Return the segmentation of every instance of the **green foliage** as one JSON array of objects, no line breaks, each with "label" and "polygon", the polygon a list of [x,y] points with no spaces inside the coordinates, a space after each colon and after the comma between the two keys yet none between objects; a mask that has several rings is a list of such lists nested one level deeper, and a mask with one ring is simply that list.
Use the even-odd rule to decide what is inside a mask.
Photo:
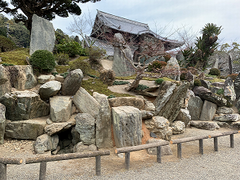
[{"label": "green foliage", "polygon": [[54,55],[56,62],[60,65],[68,65],[69,61],[69,57],[68,54],[60,53]]},{"label": "green foliage", "polygon": [[216,93],[216,94],[221,95],[225,94],[224,93],[224,89],[222,88],[220,89],[218,89]]},{"label": "green foliage", "polygon": [[113,85],[122,85],[129,84],[129,82],[127,81],[114,81]]},{"label": "green foliage", "polygon": [[40,72],[50,72],[54,69],[55,65],[55,61],[54,57],[52,53],[46,50],[38,50],[34,52],[31,56],[29,60],[30,60],[30,64],[32,65],[34,69],[39,71]]},{"label": "green foliage", "polygon": [[195,79],[194,82],[194,86],[201,86],[201,81],[199,79]]},{"label": "green foliage", "polygon": [[140,83],[136,89],[137,91],[141,91],[149,88],[148,86],[141,84]]},{"label": "green foliage", "polygon": [[166,66],[167,64],[167,63],[163,61],[156,60],[154,61],[150,63],[149,63],[148,67],[148,71],[150,72],[154,71],[154,72],[159,70]]},{"label": "green foliage", "polygon": [[73,61],[69,62],[70,68],[70,70],[79,69],[81,69],[84,75],[90,74],[89,73],[89,72],[91,68],[88,62],[85,61],[80,58],[77,59]]},{"label": "green foliage", "polygon": [[52,75],[56,76],[57,74],[58,76],[58,72],[52,72]]},{"label": "green foliage", "polygon": [[216,68],[211,68],[209,74],[212,75],[220,76],[220,70]]},{"label": "green foliage", "polygon": [[115,96],[111,94],[111,95],[108,96],[107,99],[113,98],[117,97]]},{"label": "green foliage", "polygon": [[70,72],[66,72],[59,74],[65,78],[66,78],[69,73]]},{"label": "green foliage", "polygon": [[16,48],[16,46],[14,42],[8,38],[4,36],[0,36],[0,49],[1,47],[0,52],[5,52],[10,51]]},{"label": "green foliage", "polygon": [[57,44],[55,48],[56,48],[56,52],[58,53],[62,53],[70,55],[68,56],[70,57],[75,57],[77,55],[86,55],[85,50],[80,44],[74,41],[69,41],[63,40],[63,43],[61,44]]},{"label": "green foliage", "polygon": [[14,66],[14,64],[3,63],[2,65],[5,66]]},{"label": "green foliage", "polygon": [[94,76],[96,75],[86,74],[89,76],[93,78],[100,78],[96,76]]},{"label": "green foliage", "polygon": [[155,83],[159,85],[161,85],[164,80],[165,79],[159,78],[156,80],[155,79]]},{"label": "green foliage", "polygon": [[20,49],[16,49],[12,51],[4,52],[0,53],[0,57],[2,57],[2,63],[18,65],[27,65],[26,58],[27,57],[29,56],[29,49],[25,48],[18,48]]},{"label": "green foliage", "polygon": [[106,55],[106,50],[104,49],[98,48],[100,47],[93,46],[91,47],[86,49],[86,52],[89,56],[89,60],[94,63],[96,61],[100,59],[105,55]]}]

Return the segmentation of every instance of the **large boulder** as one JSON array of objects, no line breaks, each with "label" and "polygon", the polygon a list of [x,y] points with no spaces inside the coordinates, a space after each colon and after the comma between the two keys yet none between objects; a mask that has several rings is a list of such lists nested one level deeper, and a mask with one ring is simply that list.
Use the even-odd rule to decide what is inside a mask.
[{"label": "large boulder", "polygon": [[4,142],[4,138],[5,130],[6,122],[5,113],[6,109],[5,106],[0,103],[0,144],[3,144]]},{"label": "large boulder", "polygon": [[234,122],[239,121],[240,117],[240,115],[238,114],[227,114],[223,115],[215,116],[213,120],[215,121],[228,122]]},{"label": "large boulder", "polygon": [[217,105],[213,103],[206,100],[205,99],[203,106],[200,118],[200,120],[207,121],[211,121],[213,118],[215,114],[217,109]]},{"label": "large boulder", "polygon": [[114,141],[115,140],[116,147],[122,147],[139,145],[141,144],[142,132],[141,134],[142,126],[142,122],[141,111],[138,109],[134,107],[128,106],[121,106],[117,107],[113,107],[112,109],[113,125]]},{"label": "large boulder", "polygon": [[175,120],[179,113],[182,105],[178,102],[182,102],[180,101],[185,98],[189,85],[189,83],[185,83],[185,82],[176,87],[177,86],[172,83],[164,83],[165,81],[161,84],[164,84],[160,87],[160,91],[154,103],[155,103],[156,110],[155,111],[155,115],[165,117],[171,123]]},{"label": "large boulder", "polygon": [[[127,45],[122,35],[123,34],[117,33],[114,36],[114,37],[116,41],[114,44],[114,53],[113,64],[113,68],[112,68],[116,76],[130,76],[134,74],[135,74],[135,70],[133,66],[128,60],[133,61],[133,56],[131,48]],[[126,55],[129,60],[126,59],[125,56]]]},{"label": "large boulder", "polygon": [[146,128],[150,130],[149,131],[154,133],[158,136],[156,137],[167,140],[171,140],[172,130],[172,128],[168,126],[170,125],[168,120],[166,118],[159,116],[154,116],[153,118],[149,120],[145,120]]},{"label": "large boulder", "polygon": [[39,76],[38,76],[37,80],[39,84],[44,84],[49,81],[55,80],[55,76],[51,75],[41,75]]},{"label": "large boulder", "polygon": [[186,127],[191,120],[191,116],[188,109],[180,109],[180,111],[176,119],[178,121],[180,121],[184,123]]},{"label": "large boulder", "polygon": [[190,127],[195,127],[199,129],[211,130],[212,131],[220,128],[218,124],[216,123],[218,122],[208,121],[190,121]]},{"label": "large boulder", "polygon": [[46,125],[46,119],[30,119],[32,120],[14,121],[7,121],[5,136],[9,138],[17,139],[36,140],[37,137],[43,134],[44,134],[44,128]]},{"label": "large boulder", "polygon": [[51,52],[53,51],[55,44],[55,39],[56,39],[55,35],[55,31],[53,26],[52,23],[45,19],[37,16],[37,15],[34,14],[32,18],[32,27],[31,32],[30,51],[30,55],[31,55],[37,50],[47,50]]},{"label": "large boulder", "polygon": [[137,108],[141,110],[144,109],[145,105],[144,99],[136,97],[117,97],[115,98],[111,98],[109,99],[109,103],[111,107],[126,106],[132,106]]},{"label": "large boulder", "polygon": [[65,122],[69,120],[71,116],[72,108],[72,99],[68,96],[55,96],[51,98],[50,99],[50,117],[53,122]]},{"label": "large boulder", "polygon": [[14,66],[7,66],[6,68],[8,71],[8,76],[10,80],[12,87],[17,88],[15,89],[21,90],[30,89],[36,86],[37,82],[37,81],[33,73],[33,70],[31,65],[16,65]]},{"label": "large boulder", "polygon": [[49,115],[49,105],[40,99],[40,97],[38,94],[31,91],[26,90],[24,91],[15,91],[11,93],[7,93],[3,96],[0,99],[0,103],[4,104],[6,107],[6,118],[13,121],[18,120],[26,120],[44,116]]},{"label": "large boulder", "polygon": [[217,112],[215,113],[220,114],[231,114],[235,111],[231,108],[227,107],[222,106],[224,107],[218,107]]},{"label": "large boulder", "polygon": [[95,134],[96,130],[95,125],[95,120],[90,114],[86,113],[80,113],[75,116],[76,124],[75,128],[80,135],[80,139],[82,143],[83,142],[84,145],[88,145],[95,144],[95,139],[96,135]]},{"label": "large boulder", "polygon": [[92,151],[96,151],[97,149],[97,148],[94,144],[88,145],[90,146],[86,145],[85,145],[81,142],[77,143],[73,148],[73,152],[75,153],[79,153]]},{"label": "large boulder", "polygon": [[46,100],[47,100],[51,97],[54,96],[60,91],[61,87],[61,83],[57,81],[51,81],[47,82],[45,84],[41,85],[39,90],[39,94],[41,98],[41,99]]},{"label": "large boulder", "polygon": [[179,134],[183,134],[185,131],[185,123],[181,121],[174,121],[172,125],[172,132],[174,135]]},{"label": "large boulder", "polygon": [[106,95],[97,93],[98,92],[94,92],[93,95],[93,97],[97,100],[100,105],[99,113],[97,117],[96,118],[96,146],[99,148],[108,148],[113,146],[112,138],[111,133],[111,109]]},{"label": "large boulder", "polygon": [[[171,155],[173,154],[170,146],[168,145],[164,146],[161,146],[161,156],[167,155]],[[148,148],[147,150],[148,154],[153,155],[157,155],[157,147],[153,148]],[[163,142],[166,140],[158,139],[154,139],[153,138],[149,139],[146,143],[147,144],[149,144],[157,142]]]},{"label": "large boulder", "polygon": [[9,93],[11,89],[11,85],[10,80],[8,77],[8,72],[1,64],[0,66],[0,99],[5,93]]},{"label": "large boulder", "polygon": [[195,97],[191,97],[188,102],[188,107],[189,113],[191,117],[191,120],[199,120],[200,118],[201,113],[202,109],[203,103],[202,99],[198,96],[193,96]]},{"label": "large boulder", "polygon": [[229,77],[225,80],[224,89],[224,95],[228,100],[231,105],[236,99],[236,95],[234,87],[234,85],[233,81],[231,77]]},{"label": "large boulder", "polygon": [[87,113],[96,118],[99,113],[100,104],[98,103],[96,99],[91,96],[84,88],[80,87],[76,94],[74,95],[73,100],[74,103],[79,111],[83,113]]},{"label": "large boulder", "polygon": [[209,89],[205,88],[202,86],[195,86],[193,90],[194,94],[200,97],[204,100],[206,100],[216,104],[220,107],[223,106],[227,106],[228,102],[227,104],[227,99],[224,98],[216,94],[212,93]]},{"label": "large boulder", "polygon": [[162,72],[164,75],[165,76],[170,78],[174,80],[180,81],[180,77],[181,73],[180,71],[180,67],[176,58],[172,57],[171,56],[170,60],[168,60],[167,64]]},{"label": "large boulder", "polygon": [[234,87],[236,95],[236,99],[239,99],[240,95],[240,72],[234,81]]},{"label": "large boulder", "polygon": [[68,74],[63,83],[62,89],[62,93],[63,95],[67,95],[71,96],[75,95],[77,91],[78,91],[81,85],[83,77],[83,73],[81,69],[76,69],[72,71]]},{"label": "large boulder", "polygon": [[49,125],[45,126],[44,131],[45,129],[45,131],[49,136],[53,136],[52,135],[66,130],[71,128],[72,127],[76,125],[76,120],[73,118],[76,116],[72,116],[67,122],[57,123],[53,123]]},{"label": "large boulder", "polygon": [[56,149],[58,145],[59,141],[59,139],[58,135],[50,136],[46,134],[42,134],[44,135],[39,136],[34,143],[33,147],[34,147],[35,152],[38,154],[42,154],[47,151],[51,150],[51,151]]}]

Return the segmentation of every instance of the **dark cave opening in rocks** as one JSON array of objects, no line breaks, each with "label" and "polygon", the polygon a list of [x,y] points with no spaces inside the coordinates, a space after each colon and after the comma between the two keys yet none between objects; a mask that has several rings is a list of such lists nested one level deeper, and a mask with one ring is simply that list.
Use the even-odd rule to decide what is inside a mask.
[{"label": "dark cave opening in rocks", "polygon": [[73,153],[73,145],[72,141],[73,137],[71,133],[71,128],[66,130],[65,130],[58,133],[59,138],[59,142],[58,145],[60,148],[59,152],[57,152],[57,154],[68,153]]}]

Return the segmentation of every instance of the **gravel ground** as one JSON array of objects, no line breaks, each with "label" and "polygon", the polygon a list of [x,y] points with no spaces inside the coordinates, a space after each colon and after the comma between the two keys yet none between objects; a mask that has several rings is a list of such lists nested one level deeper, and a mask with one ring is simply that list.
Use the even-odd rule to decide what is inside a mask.
[{"label": "gravel ground", "polygon": [[[240,133],[235,136],[235,148],[229,148],[229,136],[219,138],[219,151],[214,153],[213,146],[213,139],[204,140],[204,155],[198,155],[198,141],[185,143],[182,145],[183,157],[181,160],[177,159],[176,154],[177,154],[176,145],[171,145],[173,155],[166,156],[162,157],[162,163],[160,164],[156,163],[156,156],[147,155],[145,151],[140,151],[131,153],[130,170],[128,171],[124,169],[124,159],[114,155],[113,150],[111,152],[111,156],[106,156],[102,157],[102,176],[99,177],[95,176],[95,158],[71,160],[56,162],[51,162],[47,163],[47,180],[78,179],[95,179],[99,180],[104,179],[118,179],[116,180],[125,179],[165,179],[177,180],[182,179],[207,179],[212,180],[216,179],[220,180],[233,179],[240,179],[240,173],[239,169],[240,165]],[[8,179],[19,180],[25,179],[32,180],[38,179],[39,169],[39,164],[21,165],[8,165],[7,173]],[[200,135],[202,134],[206,134],[206,131],[187,130],[189,131],[184,134],[193,136],[193,133]],[[182,135],[173,138],[181,138]]]}]

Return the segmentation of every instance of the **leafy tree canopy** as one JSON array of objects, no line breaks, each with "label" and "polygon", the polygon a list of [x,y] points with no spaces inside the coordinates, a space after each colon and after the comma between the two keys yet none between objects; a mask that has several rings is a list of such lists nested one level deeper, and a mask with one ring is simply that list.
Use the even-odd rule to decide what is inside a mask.
[{"label": "leafy tree canopy", "polygon": [[[48,20],[50,20],[54,19],[57,15],[61,17],[68,17],[70,12],[70,14],[79,15],[81,14],[81,10],[78,4],[76,3],[81,3],[92,2],[94,3],[101,0],[11,0],[11,6],[7,1],[3,0],[0,0],[0,12],[4,12],[8,14],[13,15],[16,21],[20,21],[24,22],[26,27],[31,31],[32,16],[35,14]],[[21,12],[17,11],[19,10],[23,11]]]}]

